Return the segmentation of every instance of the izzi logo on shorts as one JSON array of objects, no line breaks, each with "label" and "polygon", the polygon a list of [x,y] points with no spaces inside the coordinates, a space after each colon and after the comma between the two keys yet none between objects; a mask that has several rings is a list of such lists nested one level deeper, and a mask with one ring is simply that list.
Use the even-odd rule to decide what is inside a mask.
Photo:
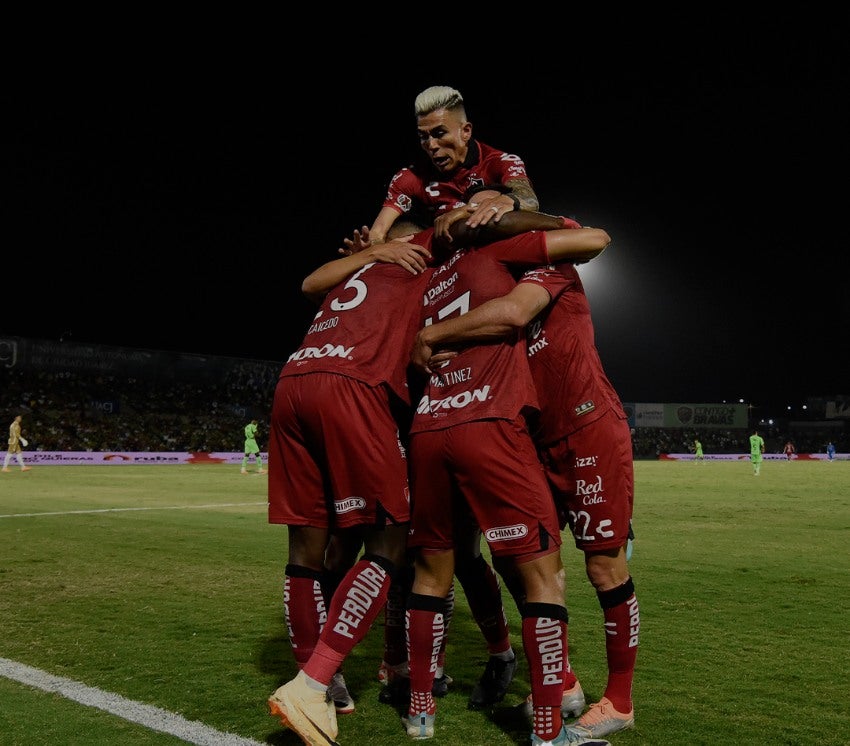
[{"label": "izzi logo on shorts", "polygon": [[512,540],[522,538],[528,535],[528,527],[524,523],[511,526],[489,528],[484,534],[487,541],[497,541]]}]

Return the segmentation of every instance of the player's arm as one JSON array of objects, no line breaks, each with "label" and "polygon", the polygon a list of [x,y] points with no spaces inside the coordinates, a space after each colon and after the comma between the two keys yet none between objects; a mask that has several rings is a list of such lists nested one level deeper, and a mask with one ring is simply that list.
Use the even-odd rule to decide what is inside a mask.
[{"label": "player's arm", "polygon": [[598,228],[563,229],[547,231],[545,235],[547,251],[551,262],[567,261],[578,264],[587,262],[601,254],[610,243],[611,239],[605,230]]},{"label": "player's arm", "polygon": [[496,194],[490,194],[474,200],[476,207],[468,219],[470,226],[475,227],[493,222],[498,222],[505,214],[515,211],[539,211],[539,201],[528,177],[515,177],[505,180]]},{"label": "player's arm", "polygon": [[385,241],[388,233],[397,219],[399,218],[400,214],[396,209],[390,207],[384,206],[379,212],[372,225],[369,230],[370,239],[374,243],[381,243]]},{"label": "player's arm", "polygon": [[302,291],[306,297],[318,304],[331,289],[368,264],[376,262],[395,263],[405,268],[412,274],[420,274],[426,267],[431,255],[427,249],[414,243],[402,240],[393,240],[367,248],[347,256],[325,263],[305,278],[302,283]]},{"label": "player's arm", "polygon": [[[434,239],[446,243],[456,243],[460,245],[480,245],[531,230],[551,230],[566,227],[564,218],[543,213],[522,211],[522,214],[511,210],[500,216],[506,220],[492,220],[472,225],[471,216],[477,214],[482,206],[491,205],[487,209],[493,214],[500,209],[493,204],[495,199],[503,195],[498,189],[484,189],[473,192],[467,203],[437,217],[434,222]],[[576,222],[573,227],[579,227]]]},{"label": "player's arm", "polygon": [[[454,243],[480,245],[528,231],[535,230],[546,231],[546,243],[550,262],[569,261],[576,263],[584,263],[598,256],[610,243],[611,239],[605,230],[597,228],[584,228],[570,219],[538,212],[514,211],[503,215],[499,222],[492,222],[476,227],[469,226],[466,221],[456,220],[450,228]],[[476,204],[471,202],[469,208]]]},{"label": "player's arm", "polygon": [[506,194],[513,199],[515,209],[535,212],[540,210],[539,199],[538,199],[530,181],[527,177],[520,177],[506,180],[505,185],[510,191]]},{"label": "player's arm", "polygon": [[520,283],[507,294],[490,300],[464,314],[426,326],[417,333],[411,353],[411,363],[422,372],[429,372],[457,354],[457,349],[471,345],[496,341],[508,336],[523,328],[548,305],[551,299],[547,289],[532,283]]},{"label": "player's arm", "polygon": [[338,249],[338,253],[345,257],[362,249],[364,243],[375,244],[383,243],[392,227],[401,214],[396,209],[386,206],[382,208],[371,227],[364,226],[360,229],[353,232],[352,238],[343,239],[344,246]]}]

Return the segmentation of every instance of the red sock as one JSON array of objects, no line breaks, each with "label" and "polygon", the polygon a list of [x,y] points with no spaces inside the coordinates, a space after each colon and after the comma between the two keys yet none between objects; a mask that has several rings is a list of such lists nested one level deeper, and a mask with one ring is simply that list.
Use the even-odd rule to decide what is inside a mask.
[{"label": "red sock", "polygon": [[384,616],[384,646],[383,661],[389,666],[395,667],[407,662],[407,649],[405,623],[406,603],[412,581],[412,568],[405,568],[391,584],[387,598]]},{"label": "red sock", "polygon": [[454,583],[453,582],[450,590],[445,599],[444,624],[444,631],[437,662],[438,668],[444,669],[446,658],[446,650],[448,633],[452,618],[455,605],[455,594]]},{"label": "red sock", "polygon": [[329,684],[342,662],[356,645],[366,636],[379,612],[384,607],[391,580],[390,574],[385,566],[390,563],[373,556],[364,555],[344,577],[332,599],[327,621],[321,633],[319,643],[304,669],[307,675],[322,683]]},{"label": "red sock", "polygon": [[634,590],[631,578],[615,589],[597,593],[604,614],[606,649],[608,668],[608,678],[604,696],[610,700],[617,711],[627,713],[632,710],[632,686],[638,646],[640,620],[639,607]]},{"label": "red sock", "polygon": [[436,707],[432,692],[439,651],[445,631],[444,612],[446,599],[411,593],[408,600],[407,619],[408,641],[408,658],[410,670],[410,681],[411,695],[409,713],[416,714],[423,711],[429,714],[434,714]]},{"label": "red sock", "polygon": [[573,671],[569,659],[569,646],[568,623],[564,623],[564,642],[565,660],[564,687],[565,692],[573,688],[578,680],[577,677]]},{"label": "red sock", "polygon": [[326,608],[322,593],[321,582],[322,573],[305,567],[294,565],[287,565],[284,587],[284,615],[295,660],[299,669],[303,668],[313,652],[324,624],[327,618]]},{"label": "red sock", "polygon": [[528,662],[534,713],[534,734],[545,741],[553,740],[561,730],[562,722],[560,707],[563,695],[566,664],[565,636],[563,628],[566,623],[566,609],[559,605],[539,603],[526,603],[523,608],[522,629],[523,644]]}]

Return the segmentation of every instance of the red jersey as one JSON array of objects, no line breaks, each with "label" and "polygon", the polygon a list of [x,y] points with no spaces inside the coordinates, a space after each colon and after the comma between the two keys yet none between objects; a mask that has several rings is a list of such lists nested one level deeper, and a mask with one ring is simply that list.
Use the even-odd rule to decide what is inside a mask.
[{"label": "red jersey", "polygon": [[544,445],[562,439],[601,417],[612,408],[621,419],[626,417],[619,396],[605,373],[596,347],[589,303],[576,267],[569,263],[562,263],[533,269],[525,274],[520,281],[538,284],[547,289],[553,300],[526,328],[529,363],[540,402],[539,427],[534,437]]},{"label": "red jersey", "polygon": [[377,262],[367,265],[329,292],[312,322],[300,347],[290,355],[281,372],[281,377],[321,371],[345,375],[372,386],[386,383],[403,402],[410,403],[407,375],[409,360],[408,352],[420,323],[421,307],[415,301],[426,288],[431,269],[415,276],[397,264]]},{"label": "red jersey", "polygon": [[416,165],[404,168],[395,174],[391,180],[383,207],[389,207],[402,214],[409,213],[414,206],[423,208],[432,221],[439,215],[465,204],[464,196],[471,187],[489,185],[502,185],[512,178],[528,178],[523,160],[519,156],[498,150],[476,140],[472,139],[464,162],[448,177],[436,170],[430,162],[425,167]]},{"label": "red jersey", "polygon": [[[437,373],[429,376],[414,415],[411,433],[447,428],[466,422],[494,418],[514,420],[527,410],[537,408],[537,400],[526,355],[526,347],[520,331],[499,343],[474,345],[464,349]],[[534,231],[473,249],[460,249],[431,273],[424,300],[424,325],[435,323],[451,316],[465,313],[489,300],[506,294],[517,284],[511,269],[517,270],[548,263],[545,233]]]}]

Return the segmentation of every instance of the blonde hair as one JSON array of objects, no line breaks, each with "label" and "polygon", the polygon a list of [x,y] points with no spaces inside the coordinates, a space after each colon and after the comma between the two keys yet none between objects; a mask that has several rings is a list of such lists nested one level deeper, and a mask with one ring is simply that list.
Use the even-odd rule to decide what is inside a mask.
[{"label": "blonde hair", "polygon": [[466,116],[462,94],[457,90],[447,86],[431,86],[418,94],[415,100],[415,115],[418,117],[426,115],[440,109],[459,112],[465,120]]}]

